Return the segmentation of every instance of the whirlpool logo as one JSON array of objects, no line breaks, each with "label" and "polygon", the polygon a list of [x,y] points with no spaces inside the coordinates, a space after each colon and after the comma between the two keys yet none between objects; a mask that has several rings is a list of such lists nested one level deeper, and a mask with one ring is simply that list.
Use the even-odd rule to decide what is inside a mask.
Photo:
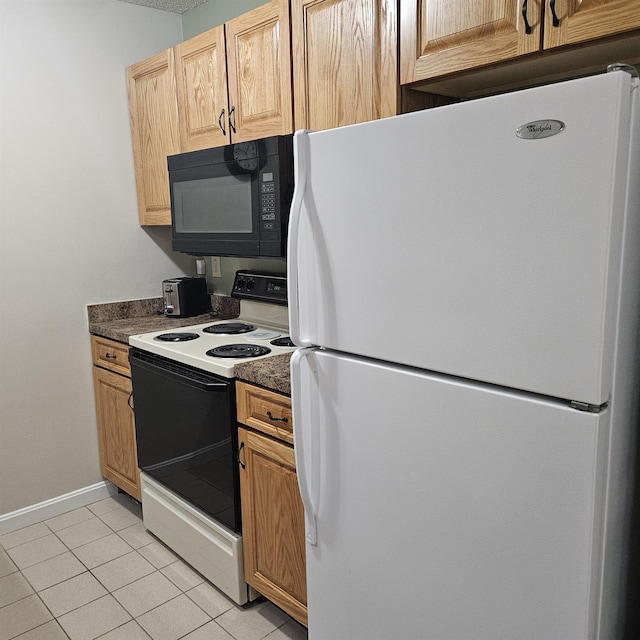
[{"label": "whirlpool logo", "polygon": [[549,137],[558,134],[564,130],[565,126],[564,122],[550,119],[552,120],[537,120],[523,125],[516,130],[516,135],[521,138],[526,139],[539,139]]}]

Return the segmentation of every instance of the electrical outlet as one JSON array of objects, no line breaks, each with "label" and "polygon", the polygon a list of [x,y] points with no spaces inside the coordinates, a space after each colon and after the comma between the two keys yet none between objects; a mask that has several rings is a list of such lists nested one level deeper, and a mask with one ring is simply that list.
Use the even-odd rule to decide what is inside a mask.
[{"label": "electrical outlet", "polygon": [[211,269],[211,277],[221,277],[220,257],[210,257]]}]

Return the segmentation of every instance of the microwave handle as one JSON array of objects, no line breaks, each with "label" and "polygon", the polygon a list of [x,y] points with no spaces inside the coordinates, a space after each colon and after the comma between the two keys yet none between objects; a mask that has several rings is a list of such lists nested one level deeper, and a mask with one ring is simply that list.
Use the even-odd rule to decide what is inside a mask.
[{"label": "microwave handle", "polygon": [[300,130],[295,132],[293,141],[294,149],[294,190],[291,207],[289,225],[287,256],[288,263],[287,267],[288,281],[290,338],[298,347],[312,347],[312,343],[301,336],[299,306],[299,273],[298,252],[300,225],[300,219],[302,215],[309,161],[309,130]]}]

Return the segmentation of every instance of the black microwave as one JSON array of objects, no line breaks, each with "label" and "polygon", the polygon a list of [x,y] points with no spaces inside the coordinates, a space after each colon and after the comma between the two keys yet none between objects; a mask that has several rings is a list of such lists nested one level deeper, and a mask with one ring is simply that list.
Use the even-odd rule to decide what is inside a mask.
[{"label": "black microwave", "polygon": [[169,156],[168,163],[171,202],[172,246],[175,251],[197,255],[260,257],[285,257],[289,212],[293,191],[293,135],[270,137],[208,149]]}]

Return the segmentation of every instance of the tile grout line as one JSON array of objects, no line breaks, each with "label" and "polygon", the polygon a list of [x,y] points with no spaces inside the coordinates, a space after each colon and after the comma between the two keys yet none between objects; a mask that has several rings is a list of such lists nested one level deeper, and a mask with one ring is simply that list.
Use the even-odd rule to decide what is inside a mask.
[{"label": "tile grout line", "polygon": [[[139,622],[139,618],[156,610],[170,602],[184,596],[190,604],[195,606],[207,619],[198,626],[177,637],[176,640],[184,639],[199,629],[213,622],[224,633],[235,640],[242,640],[242,637],[237,635],[219,623],[218,619],[234,609],[233,602],[228,601],[229,607],[212,615],[195,598],[195,590],[203,585],[207,585],[216,590],[205,578],[150,533],[145,530],[145,534],[151,537],[147,540],[143,539],[144,543],[135,547],[120,534],[126,530],[139,526],[142,522],[141,517],[115,499],[112,508],[99,514],[92,510],[89,505],[80,509],[85,509],[90,513],[84,518],[55,530],[45,521],[31,525],[23,529],[40,526],[39,531],[41,535],[23,542],[14,545],[8,549],[0,542],[0,551],[4,552],[14,569],[5,575],[19,574],[28,586],[32,592],[0,607],[0,611],[5,607],[35,595],[37,600],[51,618],[29,629],[23,629],[9,640],[14,640],[26,633],[31,633],[36,629],[48,624],[55,623],[57,630],[61,631],[67,639],[71,638],[60,622],[61,617],[108,596],[116,603],[129,618],[121,624],[97,636],[95,640],[102,638],[122,627],[133,622],[149,637],[154,639]],[[157,574],[161,576],[178,592],[168,599],[135,616],[129,610],[114,594],[119,590]],[[102,589],[106,592],[56,616],[40,594],[49,589],[60,586],[87,573],[93,578]],[[134,553],[151,566],[153,571],[115,588],[109,588],[105,582],[93,573],[94,570],[118,559]],[[76,561],[83,570],[76,574],[40,588],[36,588],[37,580],[34,575],[31,581],[24,573],[25,570],[54,559],[67,553]],[[10,555],[9,551],[51,535],[63,546],[63,551],[26,567],[19,567]],[[129,550],[90,568],[91,562],[87,559],[83,561],[76,553],[76,551],[115,534]],[[102,524],[108,528],[109,532],[74,547],[73,548],[58,534],[72,527],[86,523],[96,518]],[[132,524],[116,529],[100,517],[109,513],[113,514],[117,509],[132,515],[137,521]],[[160,566],[164,560],[159,556],[147,558],[139,551],[155,543],[159,544],[161,550],[166,549],[174,558]],[[289,622],[285,619],[278,623],[272,622],[275,626],[266,633],[260,640],[267,640],[270,635],[274,634]],[[197,581],[194,585],[188,575],[181,575],[179,571],[181,567],[194,573]],[[173,565],[177,565],[174,579],[162,572]],[[63,517],[78,510],[74,510],[48,520],[62,522]],[[200,601],[204,603],[203,596],[199,596]],[[19,530],[6,535],[17,534]]]}]

